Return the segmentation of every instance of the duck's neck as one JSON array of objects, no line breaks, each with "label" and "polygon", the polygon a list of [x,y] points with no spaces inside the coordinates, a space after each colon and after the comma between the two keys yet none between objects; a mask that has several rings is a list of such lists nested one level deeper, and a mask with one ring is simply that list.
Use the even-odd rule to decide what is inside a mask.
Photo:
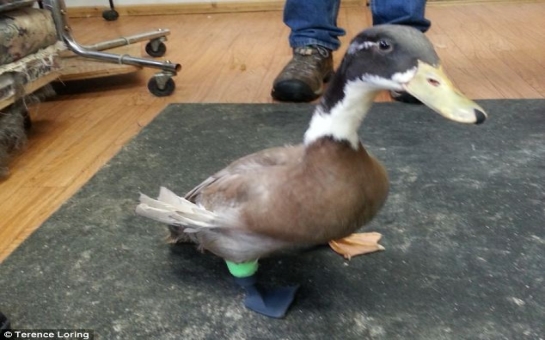
[{"label": "duck's neck", "polygon": [[362,122],[373,103],[376,96],[379,92],[378,89],[361,80],[351,81],[346,82],[337,74],[315,110],[308,129],[305,134],[304,142],[307,146],[324,137],[329,137],[340,142],[348,141],[352,148],[358,150],[360,143],[358,135],[358,130]]}]

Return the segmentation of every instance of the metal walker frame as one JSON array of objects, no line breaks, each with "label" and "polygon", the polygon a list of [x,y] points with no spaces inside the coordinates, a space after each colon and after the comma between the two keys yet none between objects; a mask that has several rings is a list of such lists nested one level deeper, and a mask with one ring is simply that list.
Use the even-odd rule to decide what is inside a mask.
[{"label": "metal walker frame", "polygon": [[159,29],[155,31],[143,33],[135,35],[102,42],[92,45],[81,45],[76,42],[71,33],[71,29],[68,22],[65,0],[43,0],[42,3],[45,9],[49,10],[52,14],[58,36],[67,46],[69,50],[83,57],[111,63],[153,68],[161,70],[150,79],[148,83],[148,88],[153,95],[158,96],[167,96],[173,93],[176,85],[172,79],[181,69],[181,65],[170,61],[158,61],[150,59],[104,52],[104,50],[112,48],[131,44],[142,41],[149,40],[146,46],[146,51],[150,56],[157,57],[163,56],[167,49],[163,42],[170,33],[169,29]]}]

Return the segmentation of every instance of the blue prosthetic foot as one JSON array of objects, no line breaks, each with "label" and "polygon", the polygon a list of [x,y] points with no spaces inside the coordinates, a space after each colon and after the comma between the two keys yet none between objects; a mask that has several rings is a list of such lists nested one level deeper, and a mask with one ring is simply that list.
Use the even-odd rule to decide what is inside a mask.
[{"label": "blue prosthetic foot", "polygon": [[0,312],[0,331],[2,331],[1,335],[2,334],[3,336],[3,331],[8,331],[10,328],[10,323],[6,316]]},{"label": "blue prosthetic foot", "polygon": [[269,317],[276,318],[282,318],[286,313],[293,301],[297,290],[300,286],[290,287],[284,287],[272,289],[264,289],[256,285],[256,281],[255,274],[258,268],[258,260],[248,262],[236,263],[227,260],[226,262],[230,272],[235,278],[236,283],[240,285],[246,292],[246,296],[244,304],[249,309]]},{"label": "blue prosthetic foot", "polygon": [[245,290],[246,294],[244,303],[247,308],[263,315],[274,318],[280,318],[284,317],[293,301],[299,286],[287,287],[282,287],[267,289],[262,288],[257,286],[255,276],[248,276],[250,277],[239,278],[235,277],[235,282]]}]

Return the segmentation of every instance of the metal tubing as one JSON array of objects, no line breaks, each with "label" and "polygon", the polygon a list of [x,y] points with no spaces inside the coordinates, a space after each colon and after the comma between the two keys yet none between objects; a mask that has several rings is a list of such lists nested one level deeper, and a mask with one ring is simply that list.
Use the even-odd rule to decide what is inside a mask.
[{"label": "metal tubing", "polygon": [[170,30],[166,29],[157,29],[159,30],[148,32],[142,33],[126,37],[122,37],[107,41],[101,42],[91,45],[79,45],[88,50],[100,51],[117,47],[122,46],[129,45],[134,43],[143,41],[147,40],[151,40],[165,37],[170,34]]},{"label": "metal tubing", "polygon": [[68,29],[68,25],[65,19],[63,13],[65,13],[66,9],[64,1],[58,2],[55,0],[43,0],[44,8],[50,11],[53,17],[54,23],[56,27],[57,35],[60,40],[63,40],[63,30]]},{"label": "metal tubing", "polygon": [[138,66],[142,66],[154,68],[174,73],[175,74],[181,69],[181,65],[168,62],[161,62],[149,59],[132,57],[129,55],[122,55],[84,49],[84,48],[76,43],[69,34],[64,34],[63,38],[70,50],[79,55],[85,57],[108,62]]},{"label": "metal tubing", "polygon": [[44,0],[45,7],[51,11],[57,30],[58,35],[67,45],[70,50],[79,55],[84,57],[108,62],[115,63],[154,68],[173,73],[174,74],[181,69],[181,65],[168,62],[160,62],[149,59],[132,57],[128,55],[122,55],[90,50],[78,44],[73,38],[70,33],[70,28],[65,17],[66,9],[64,0]]}]

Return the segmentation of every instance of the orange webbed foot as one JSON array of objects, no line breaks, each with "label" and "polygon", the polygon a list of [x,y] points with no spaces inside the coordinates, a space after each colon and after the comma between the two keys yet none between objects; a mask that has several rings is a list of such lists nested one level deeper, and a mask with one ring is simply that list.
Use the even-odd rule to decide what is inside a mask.
[{"label": "orange webbed foot", "polygon": [[330,241],[329,246],[336,252],[349,260],[354,256],[385,250],[383,246],[378,243],[382,236],[380,233],[374,232],[370,232],[366,233],[354,233],[342,239]]}]

